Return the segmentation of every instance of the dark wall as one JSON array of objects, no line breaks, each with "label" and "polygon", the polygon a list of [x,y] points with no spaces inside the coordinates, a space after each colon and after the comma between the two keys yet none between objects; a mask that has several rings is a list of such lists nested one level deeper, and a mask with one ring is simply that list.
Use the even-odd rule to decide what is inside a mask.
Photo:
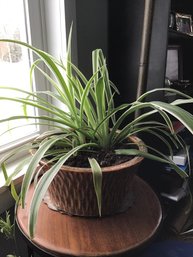
[{"label": "dark wall", "polygon": [[[72,20],[74,23],[74,36],[73,40],[74,48],[74,59],[82,71],[88,76],[91,74],[91,52],[96,48],[102,48],[107,59],[110,75],[110,79],[116,84],[121,94],[116,99],[116,103],[130,102],[135,100],[139,86],[139,75],[143,65],[145,69],[145,79],[143,82],[141,93],[151,89],[164,86],[168,33],[168,23],[171,0],[123,0],[119,1],[115,0],[65,0],[67,24],[67,34]],[[144,31],[144,16],[145,8],[151,1],[153,4],[152,11],[149,15],[153,14],[151,26],[148,31],[149,43],[144,49],[147,50],[148,56],[146,63],[141,63],[141,59],[143,36],[143,31],[147,32],[147,27]],[[162,94],[156,94],[153,99],[163,99]]]},{"label": "dark wall", "polygon": [[109,1],[109,40],[108,45],[109,49],[108,54],[110,77],[112,81],[116,84],[120,92],[120,97],[117,97],[117,101],[118,103],[135,101],[136,97],[140,60],[141,44],[143,24],[144,8],[144,2],[146,1],[136,0],[131,1],[125,0],[119,1]]},{"label": "dark wall", "polygon": [[144,1],[138,0],[131,0],[133,1],[123,0],[119,2],[115,0],[66,0],[65,2],[67,30],[67,35],[69,30],[70,25],[73,20],[74,26],[74,36],[73,41],[74,47],[73,52],[75,53],[73,57],[79,67],[87,76],[91,74],[91,53],[93,49],[101,47],[107,59],[110,74],[110,78],[117,86],[121,94],[121,100],[118,96],[117,101],[123,102],[133,100],[135,100],[138,75],[140,53],[141,41],[141,36],[143,24]]},{"label": "dark wall", "polygon": [[67,35],[72,22],[73,22],[73,44],[74,60],[78,65],[79,69],[82,70],[88,78],[91,74],[91,58],[92,50],[100,47],[103,51],[105,56],[107,56],[108,40],[108,0],[65,0],[66,21],[67,29]]}]

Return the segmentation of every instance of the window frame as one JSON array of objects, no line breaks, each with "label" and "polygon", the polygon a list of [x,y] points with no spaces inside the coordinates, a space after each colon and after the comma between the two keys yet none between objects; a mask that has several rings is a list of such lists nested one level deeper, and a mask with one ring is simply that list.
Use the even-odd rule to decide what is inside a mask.
[{"label": "window frame", "polygon": [[[65,19],[65,15],[64,1],[60,0],[52,0],[48,1],[36,0],[31,1],[29,0],[23,0],[26,12],[29,14],[25,16],[26,21],[27,33],[27,41],[34,46],[47,52],[48,52],[57,58],[64,58],[66,52]],[[32,140],[40,134],[50,128],[47,126],[40,126],[38,130],[27,136],[22,138],[11,144],[4,147],[0,151],[0,156],[14,148]],[[41,76],[39,73],[35,73],[34,79],[36,87],[39,91],[43,91],[50,90],[48,82],[45,77]],[[37,57],[30,52],[30,56],[32,61]],[[39,110],[39,115],[49,114],[41,110]],[[46,101],[52,101],[48,96],[44,96],[46,99]],[[59,17],[60,15],[60,19],[55,19],[55,17]],[[43,68],[46,69],[45,65]]]},{"label": "window frame", "polygon": [[[36,47],[50,53],[57,58],[65,58],[66,48],[66,32],[65,13],[65,9],[64,0],[32,0],[23,0],[25,6],[25,10],[29,13],[26,16],[26,24],[30,33],[28,40],[29,44],[31,44]],[[32,140],[48,128],[39,126],[41,127],[38,132],[25,138],[14,144],[10,147],[5,148],[0,154],[0,158],[3,153],[4,153],[9,151],[14,148],[27,142]],[[45,78],[37,73],[35,76],[35,82],[36,86],[40,91],[49,90],[49,84]],[[19,156],[16,161],[14,159],[12,164],[11,162],[8,167],[8,173],[15,165],[15,163],[19,163],[24,156]],[[6,188],[0,182],[0,202],[2,202],[1,196],[3,196],[1,192],[5,193]],[[22,173],[15,179],[16,183],[21,183],[21,180],[23,173]],[[7,209],[9,205],[13,203],[11,199],[3,209]],[[0,181],[2,181],[3,175],[0,169]],[[46,113],[40,112],[39,114],[41,115]],[[48,97],[46,100],[52,101]],[[0,208],[0,214],[2,211]]]}]

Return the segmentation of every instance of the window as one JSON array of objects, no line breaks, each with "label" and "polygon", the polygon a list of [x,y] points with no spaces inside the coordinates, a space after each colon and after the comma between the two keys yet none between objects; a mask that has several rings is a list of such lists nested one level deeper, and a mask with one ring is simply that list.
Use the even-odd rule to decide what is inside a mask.
[{"label": "window", "polygon": [[[20,46],[20,45],[12,43],[1,43],[0,48],[0,68],[1,72],[0,79],[0,85],[7,86],[15,88],[19,88],[23,90],[30,90],[29,76],[29,72],[31,61],[30,55],[27,49]],[[27,25],[27,14],[24,2],[21,0],[16,1],[12,0],[0,0],[0,8],[1,12],[0,19],[0,38],[6,38],[20,40],[25,42],[29,42],[28,38],[30,37],[29,28]],[[0,135],[7,129],[17,127],[21,128],[11,130],[7,133],[0,136],[0,143],[1,149],[7,147],[7,146],[16,142],[38,131],[38,128],[33,126],[23,127],[20,126],[29,124],[29,121],[25,120],[21,120],[16,122],[16,121],[2,123],[0,127]],[[22,107],[14,102],[6,101],[0,101],[0,118],[4,119],[7,117],[12,116],[21,115]],[[8,96],[6,97],[17,95],[21,95],[21,93],[14,91],[6,91],[1,89],[0,94]],[[35,109],[31,109],[30,111],[33,116],[35,115]]]},{"label": "window", "polygon": [[[65,52],[65,30],[64,7],[64,1],[60,0],[51,0],[47,1],[35,0],[31,1],[23,0],[0,0],[0,8],[1,12],[0,19],[0,38],[6,38],[17,39],[26,42],[31,43],[37,47],[49,52],[57,57],[65,57],[60,54]],[[26,90],[30,90],[29,73],[30,66],[33,61],[32,56],[27,49],[16,44],[6,43],[4,44],[0,43],[0,85],[14,87]],[[11,123],[5,122],[7,123],[0,124],[0,135],[8,128],[16,127],[20,128],[12,130],[0,137],[0,152],[4,151],[14,147],[19,144],[36,136],[45,128],[32,126],[28,126],[31,122],[24,119],[19,122],[12,121]],[[21,114],[21,110],[22,106],[9,101],[0,101],[0,118],[3,119],[10,116]],[[38,73],[35,77],[36,82],[33,86],[33,90],[46,90],[48,85],[44,78],[38,77]],[[37,115],[37,110],[31,108],[29,111],[32,116]],[[0,94],[5,94],[6,90],[1,89]],[[13,91],[13,94],[20,94],[16,91]],[[25,123],[25,127],[19,127]]]}]

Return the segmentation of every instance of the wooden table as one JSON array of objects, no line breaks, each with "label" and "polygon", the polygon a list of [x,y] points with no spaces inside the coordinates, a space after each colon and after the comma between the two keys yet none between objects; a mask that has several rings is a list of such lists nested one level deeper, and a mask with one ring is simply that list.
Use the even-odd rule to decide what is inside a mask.
[{"label": "wooden table", "polygon": [[[158,198],[149,186],[143,180],[136,176],[134,190],[135,200],[134,204],[127,212],[109,217],[99,218],[90,218],[72,217],[51,210],[42,202],[39,213],[34,240],[32,240],[32,245],[48,253],[52,256],[109,256],[128,252],[137,248],[145,243],[153,237],[157,230],[160,224],[162,216],[161,208]],[[18,207],[17,212],[17,222],[20,230],[30,243],[29,236],[28,238],[27,224],[29,209],[29,205],[33,191],[32,185],[28,194],[27,205],[25,209]]]}]

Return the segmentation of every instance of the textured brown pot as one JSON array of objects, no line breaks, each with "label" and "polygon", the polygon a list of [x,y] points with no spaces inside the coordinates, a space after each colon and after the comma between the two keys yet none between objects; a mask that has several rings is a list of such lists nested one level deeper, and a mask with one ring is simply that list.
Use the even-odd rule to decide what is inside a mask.
[{"label": "textured brown pot", "polygon": [[[87,216],[98,216],[98,209],[95,191],[93,184],[93,176],[90,168],[82,168],[63,166],[54,179],[48,189],[48,195],[45,199],[45,202],[52,208],[70,215]],[[110,215],[126,211],[131,204],[132,188],[132,183],[135,172],[136,173],[138,166],[144,158],[142,157],[134,157],[133,159],[121,164],[109,167],[102,168],[102,216]],[[133,143],[140,144],[142,141],[138,138],[133,136],[129,138]],[[49,169],[49,166],[43,161],[41,161],[40,165],[44,165],[43,170],[45,171]],[[143,145],[139,146],[139,150],[145,151],[147,150]]]}]

